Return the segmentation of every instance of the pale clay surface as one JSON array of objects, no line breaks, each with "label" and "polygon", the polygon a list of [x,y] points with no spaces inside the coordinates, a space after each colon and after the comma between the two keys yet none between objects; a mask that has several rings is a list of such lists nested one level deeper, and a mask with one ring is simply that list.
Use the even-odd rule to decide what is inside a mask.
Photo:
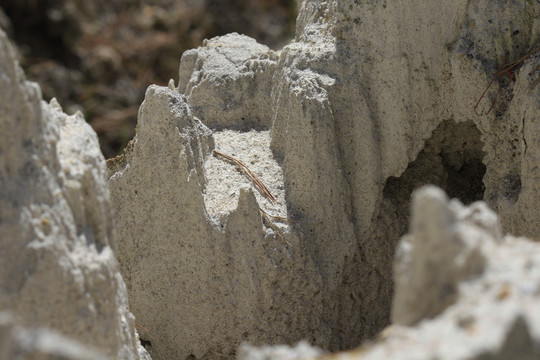
[{"label": "pale clay surface", "polygon": [[[516,82],[502,90],[492,113],[478,116],[472,108],[503,59],[517,59],[539,43],[540,9],[533,2],[447,1],[433,3],[417,0],[405,3],[338,1],[302,1],[294,41],[276,53],[238,33],[215,38],[182,55],[177,90],[151,87],[140,113],[137,138],[123,160],[111,168],[111,188],[119,234],[117,252],[137,317],[161,330],[144,334],[156,359],[231,355],[240,342],[292,344],[302,339],[328,350],[356,347],[395,320],[409,325],[439,315],[460,300],[459,285],[475,274],[487,274],[488,256],[475,244],[478,228],[466,225],[456,245],[445,248],[452,258],[414,259],[414,287],[424,289],[427,282],[443,280],[447,271],[453,280],[430,288],[434,293],[417,303],[423,305],[406,316],[392,309],[394,254],[400,238],[408,231],[410,192],[423,185],[433,183],[467,204],[481,200],[501,215],[502,232],[538,238],[540,198],[538,129],[539,109],[538,55],[530,57],[516,73]],[[251,131],[270,132],[270,148],[252,147],[260,160],[273,158],[284,178],[264,179],[274,191],[284,190],[283,212],[296,223],[284,229],[285,242],[265,225],[258,208],[268,205],[257,189],[235,167],[212,156],[212,150],[230,144],[230,150],[265,177],[264,163],[253,160],[240,140],[220,142],[223,134],[233,134],[237,140]],[[486,112],[496,92],[495,85],[481,103],[478,112]],[[243,189],[228,204],[226,199],[237,187]],[[434,243],[428,231],[422,241],[432,247]],[[425,275],[434,262],[442,269]],[[449,294],[443,299],[436,296],[437,289]],[[416,300],[402,295],[402,305]],[[462,260],[459,267],[452,262],[454,256]]]},{"label": "pale clay surface", "polygon": [[[138,342],[133,315],[129,312],[126,288],[110,245],[113,231],[105,162],[95,133],[79,113],[67,116],[54,98],[49,104],[42,101],[39,86],[26,81],[5,34],[0,29],[0,88],[4,89],[0,100],[0,309],[14,316],[18,325],[1,324],[4,341],[14,336],[14,342],[0,350],[0,359],[27,358],[55,358],[55,353],[75,356],[69,341],[63,349],[56,335],[48,335],[50,330],[92,348],[106,356],[117,359],[146,359],[148,355]],[[56,349],[48,354],[47,345]],[[19,326],[27,330],[15,330]]]},{"label": "pale clay surface", "polygon": [[[13,313],[22,327],[45,326],[114,358],[147,358],[138,341],[129,305],[143,328],[140,335],[154,359],[230,358],[236,353],[242,360],[271,356],[272,348],[236,350],[242,341],[254,344],[293,344],[303,339],[328,351],[355,347],[393,322],[375,345],[329,357],[479,359],[538,358],[540,314],[538,310],[538,243],[501,235],[505,233],[539,238],[540,178],[540,54],[531,55],[515,72],[516,80],[501,90],[492,113],[485,115],[498,88],[493,85],[476,112],[472,109],[499,65],[540,46],[540,7],[533,1],[512,2],[485,0],[378,2],[306,0],[300,6],[295,40],[276,53],[246,36],[232,34],[212,39],[182,55],[177,88],[150,86],[140,109],[137,134],[122,156],[110,162],[110,189],[117,236],[113,236],[104,166],[95,135],[79,113],[68,117],[55,100],[45,105],[35,84],[26,83],[3,34],[0,38],[0,89],[9,89],[0,100],[0,267],[0,307]],[[235,166],[211,155],[214,148],[235,156],[255,172],[279,199],[272,205]],[[291,350],[279,346],[276,358],[311,358],[320,352],[303,344]],[[424,184],[435,184],[468,206],[449,200],[434,187],[417,193],[409,228],[409,195]],[[264,220],[260,207],[295,221]],[[11,336],[20,332],[8,324],[4,328]]]},{"label": "pale clay surface", "polygon": [[[262,193],[259,189],[240,167],[218,155],[208,157],[205,163],[205,171],[207,182],[204,192],[205,207],[210,216],[222,225],[232,210],[236,208],[241,189],[252,189],[260,207],[269,214],[287,218],[287,213],[283,183],[283,175],[280,167],[272,156],[270,149],[270,136],[269,131],[254,131],[243,132],[232,130],[222,130],[213,133],[216,150],[233,157],[240,161],[250,169],[263,183],[274,197],[275,202]],[[279,226],[285,225],[279,222]]]},{"label": "pale clay surface", "polygon": [[[140,332],[141,338],[151,343],[150,352],[154,358],[183,358],[193,354],[196,358],[232,353],[238,345],[236,338],[258,343],[270,342],[276,335],[279,339],[294,338],[299,341],[299,330],[306,327],[312,328],[318,337],[319,316],[293,319],[286,315],[306,311],[321,314],[321,306],[305,309],[305,304],[320,297],[317,284],[321,279],[310,257],[300,251],[304,239],[301,234],[290,232],[290,226],[280,224],[280,236],[264,225],[259,208],[272,209],[260,195],[247,178],[237,171],[233,165],[213,157],[212,152],[216,146],[230,155],[236,156],[258,173],[278,199],[283,198],[279,186],[266,177],[265,171],[277,171],[267,147],[269,136],[265,133],[254,133],[254,145],[260,140],[259,147],[246,148],[244,136],[234,132],[217,133],[217,138],[193,115],[183,96],[165,87],[150,86],[139,114],[138,132],[132,148],[125,156],[123,162],[112,167],[113,174],[110,180],[111,196],[117,200],[128,196],[117,209],[115,215],[118,231],[118,242],[114,245],[131,297],[131,307],[138,319],[149,331]],[[223,223],[215,221],[206,207],[203,191],[209,196],[229,196],[229,190],[239,193],[238,204]],[[267,159],[268,165],[251,164],[250,155],[262,160]],[[291,287],[297,276],[311,280]],[[171,218],[173,226],[163,225]],[[216,325],[217,318],[226,330]],[[167,146],[158,144],[157,140],[166,142]],[[156,196],[163,200],[155,203]]]},{"label": "pale clay surface", "polygon": [[[401,239],[394,272],[396,284],[396,291],[393,308],[393,319],[395,324],[385,329],[374,342],[350,351],[334,354],[324,354],[314,355],[319,349],[303,347],[300,353],[296,352],[296,359],[343,360],[361,359],[370,360],[388,359],[421,360],[435,359],[448,360],[486,360],[538,359],[540,355],[540,311],[540,251],[537,243],[524,238],[502,237],[498,217],[481,202],[465,207],[455,200],[450,201],[440,189],[433,187],[426,187],[414,193],[411,232]],[[262,355],[275,360],[289,358],[288,354],[296,349],[275,346],[258,349],[251,347],[239,352],[239,360],[257,359]],[[422,319],[414,328],[397,324],[410,324]],[[441,266],[435,266],[434,261],[445,259]]]}]

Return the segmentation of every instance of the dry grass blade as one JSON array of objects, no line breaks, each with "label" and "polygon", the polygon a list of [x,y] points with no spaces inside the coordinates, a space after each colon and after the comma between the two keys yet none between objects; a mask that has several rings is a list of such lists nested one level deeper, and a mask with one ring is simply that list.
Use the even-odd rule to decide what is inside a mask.
[{"label": "dry grass blade", "polygon": [[232,192],[230,195],[224,198],[223,198],[218,202],[214,205],[217,208],[221,207],[224,203],[228,203],[233,197],[236,193],[237,192]]},{"label": "dry grass blade", "polygon": [[494,107],[498,96],[503,85],[504,75],[508,76],[511,80],[515,79],[514,71],[530,56],[540,51],[540,48],[535,48],[522,57],[516,60],[502,65],[498,67],[497,72],[492,80],[488,84],[486,88],[478,100],[474,107],[474,111],[476,112],[478,106],[485,95],[495,80],[497,80],[499,85],[497,91],[489,109],[484,115],[488,115]]},{"label": "dry grass blade", "polygon": [[[137,323],[135,323],[135,327],[145,331],[148,332],[149,332],[149,330],[143,326]],[[128,301],[128,311],[131,312],[131,306],[129,300]]]},{"label": "dry grass blade", "polygon": [[[478,100],[476,104],[473,109],[474,109],[475,113],[477,109],[481,101],[485,95],[487,91],[488,91],[495,79],[494,77],[488,84],[486,88]],[[477,115],[481,115],[482,114],[478,114],[477,112]],[[495,102],[493,102],[492,107],[494,103]]]},{"label": "dry grass blade", "polygon": [[509,71],[511,71],[516,67],[520,65],[523,62],[530,56],[539,51],[540,51],[540,48],[535,48],[519,59],[504,65],[503,64],[503,69],[499,70],[498,75],[500,75]]},{"label": "dry grass blade", "polygon": [[140,329],[145,330],[143,331],[149,332],[149,330],[143,326],[139,324],[135,323],[135,326]]},{"label": "dry grass blade", "polygon": [[275,219],[280,220],[286,222],[288,222],[292,224],[296,224],[294,221],[288,218],[280,216],[270,214],[262,209],[263,208],[259,208],[261,212],[262,212],[266,215]]},{"label": "dry grass blade", "polygon": [[[532,82],[529,89],[534,89],[539,83],[540,85],[540,74],[539,74],[536,79]],[[540,65],[538,65],[532,70],[531,75],[540,72]]]},{"label": "dry grass blade", "polygon": [[292,247],[293,246],[290,242],[286,240],[277,227],[270,219],[269,216],[273,216],[271,215],[270,215],[260,208],[259,208],[261,212],[263,217],[275,233],[282,239],[290,246]]},{"label": "dry grass blade", "polygon": [[216,150],[214,150],[214,154],[222,157],[228,160],[241,167],[245,171],[248,176],[267,197],[273,202],[275,202],[275,198],[268,189],[256,175],[243,163],[239,160],[231,156]]}]

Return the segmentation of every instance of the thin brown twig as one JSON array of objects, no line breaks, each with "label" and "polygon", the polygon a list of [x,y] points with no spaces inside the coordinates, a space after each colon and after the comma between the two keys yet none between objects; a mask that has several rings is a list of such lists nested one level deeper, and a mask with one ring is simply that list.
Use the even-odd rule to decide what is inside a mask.
[{"label": "thin brown twig", "polygon": [[222,199],[214,205],[215,208],[219,208],[222,204],[226,202],[228,203],[231,198],[236,194],[236,192],[232,192],[230,195]]},{"label": "thin brown twig", "polygon": [[[139,328],[148,332],[149,332],[149,330],[143,326],[137,323],[135,323],[135,327]],[[128,310],[131,314],[131,306],[128,298]]]},{"label": "thin brown twig", "polygon": [[500,83],[497,89],[497,91],[494,97],[494,99],[490,107],[486,113],[484,114],[487,115],[490,113],[494,106],[496,102],[496,100],[499,94],[502,87],[502,84]]},{"label": "thin brown twig", "polygon": [[231,156],[216,150],[213,151],[214,155],[218,155],[234,163],[239,166],[245,171],[248,176],[271,201],[275,203],[275,198],[268,189],[262,182],[244,163],[237,159]]},{"label": "thin brown twig", "polygon": [[[540,73],[534,81],[533,80],[529,88],[530,90],[535,88],[540,82]],[[539,64],[531,71],[530,75],[535,74],[538,72],[540,72],[540,64]]]},{"label": "thin brown twig", "polygon": [[500,74],[507,72],[515,67],[516,67],[523,62],[530,56],[539,51],[540,51],[540,48],[536,48],[530,51],[522,57],[521,58],[507,64],[499,71],[499,75]]},{"label": "thin brown twig", "polygon": [[269,213],[265,211],[261,208],[259,208],[261,212],[262,212],[268,216],[282,221],[291,223],[292,224],[297,224],[294,221],[288,218],[276,215],[269,214]]},{"label": "thin brown twig", "polygon": [[476,110],[484,96],[491,86],[495,79],[494,77],[488,84],[484,91],[478,100],[476,104],[473,109],[477,114],[478,115],[482,115],[477,113]]},{"label": "thin brown twig", "polygon": [[262,215],[269,225],[278,236],[285,241],[288,245],[292,247],[293,246],[281,233],[275,224],[270,220],[269,216],[272,216],[263,210],[260,208],[259,208],[262,213]]},{"label": "thin brown twig", "polygon": [[149,330],[143,326],[139,324],[135,323],[135,325],[136,327],[146,331],[147,332],[149,332]]},{"label": "thin brown twig", "polygon": [[[495,80],[497,80],[499,84],[497,91],[489,109],[484,115],[488,115],[494,107],[495,104],[503,84],[503,76],[508,75],[511,79],[515,79],[514,70],[519,66],[530,56],[534,54],[540,50],[540,48],[535,48],[527,53],[522,57],[516,60],[502,65],[497,68],[497,71],[494,77],[488,84],[486,88],[478,100],[474,107],[474,111],[476,112],[478,106],[485,95]],[[480,116],[481,114],[476,113]]]}]

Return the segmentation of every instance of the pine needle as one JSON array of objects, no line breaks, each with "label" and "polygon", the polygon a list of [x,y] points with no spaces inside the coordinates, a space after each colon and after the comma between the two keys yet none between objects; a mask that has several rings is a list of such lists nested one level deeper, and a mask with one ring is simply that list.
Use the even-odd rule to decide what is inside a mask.
[{"label": "pine needle", "polygon": [[260,208],[259,208],[261,212],[263,217],[267,222],[274,232],[290,246],[292,247],[293,245],[287,240],[286,240],[277,227],[270,219],[269,216],[272,216],[268,214],[265,211]]},{"label": "pine needle", "polygon": [[275,198],[268,189],[262,182],[244,163],[237,159],[231,156],[216,150],[213,151],[214,155],[218,155],[228,160],[241,167],[245,172],[248,176],[255,184],[271,201],[273,203],[275,202]]},{"label": "pine needle", "polygon": [[261,208],[259,208],[261,212],[262,212],[268,216],[273,218],[279,220],[286,222],[288,222],[294,225],[295,224],[297,224],[294,221],[288,218],[276,215],[269,214],[269,213],[265,211]]}]

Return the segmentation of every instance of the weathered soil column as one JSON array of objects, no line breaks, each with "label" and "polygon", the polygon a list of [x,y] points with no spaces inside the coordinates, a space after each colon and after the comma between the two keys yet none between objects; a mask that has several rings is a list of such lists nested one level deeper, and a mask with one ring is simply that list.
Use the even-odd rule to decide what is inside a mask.
[{"label": "weathered soil column", "polygon": [[[447,1],[432,3],[418,0],[405,2],[304,1],[298,18],[296,40],[277,53],[238,33],[212,39],[183,55],[178,88],[150,87],[139,115],[138,133],[126,155],[111,166],[111,189],[117,213],[118,234],[117,253],[130,292],[133,311],[150,330],[143,335],[156,359],[232,355],[240,342],[291,343],[303,338],[331,350],[354,347],[389,324],[393,291],[392,267],[398,239],[406,233],[410,193],[420,185],[434,183],[465,203],[483,199],[500,214],[504,231],[538,237],[539,179],[538,173],[539,55],[535,52],[515,69],[516,79],[488,91],[475,112],[475,104],[504,59],[517,60],[538,46],[540,9],[533,2]],[[225,163],[212,151],[225,149],[259,176],[277,200],[273,202],[233,163]],[[261,209],[278,217],[267,219]],[[496,96],[494,110],[486,113]],[[264,135],[264,143],[253,140]]]}]

